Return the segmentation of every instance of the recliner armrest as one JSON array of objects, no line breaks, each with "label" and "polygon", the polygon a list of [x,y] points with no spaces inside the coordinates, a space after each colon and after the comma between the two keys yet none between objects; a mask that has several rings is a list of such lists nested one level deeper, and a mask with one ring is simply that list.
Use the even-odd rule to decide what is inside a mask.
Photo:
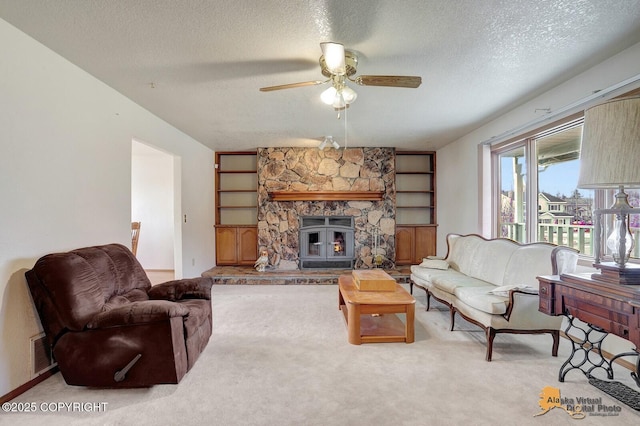
[{"label": "recliner armrest", "polygon": [[155,300],[163,300],[176,301],[186,299],[211,299],[211,289],[212,283],[209,278],[192,278],[190,279],[185,279],[169,281],[164,283],[153,286],[147,291],[149,298]]},{"label": "recliner armrest", "polygon": [[119,326],[150,323],[169,319],[173,317],[183,317],[189,315],[189,309],[183,305],[168,301],[154,300],[134,302],[97,314],[87,325],[87,329],[95,329]]},{"label": "recliner armrest", "polygon": [[212,282],[210,278],[198,277],[200,278],[183,279],[170,281],[150,287],[147,293],[150,299],[159,300],[165,300],[174,301],[186,299],[211,299],[211,290]]}]

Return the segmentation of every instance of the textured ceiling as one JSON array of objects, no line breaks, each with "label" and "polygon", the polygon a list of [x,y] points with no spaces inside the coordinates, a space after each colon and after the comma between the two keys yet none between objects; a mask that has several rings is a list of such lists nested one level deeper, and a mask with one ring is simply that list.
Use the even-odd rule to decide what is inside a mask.
[{"label": "textured ceiling", "polygon": [[[278,0],[0,0],[0,17],[26,33],[171,124],[214,150],[245,149],[273,146],[312,146],[325,135],[332,135],[343,145],[346,127],[349,146],[394,146],[404,149],[435,149],[459,138],[493,118],[640,41],[640,0],[352,0],[348,1]],[[259,87],[322,79],[318,62],[322,41],[337,41],[359,53],[358,74],[419,75],[424,81],[418,89],[354,86],[359,97],[339,120],[333,109],[319,102],[324,85],[260,93]]]}]

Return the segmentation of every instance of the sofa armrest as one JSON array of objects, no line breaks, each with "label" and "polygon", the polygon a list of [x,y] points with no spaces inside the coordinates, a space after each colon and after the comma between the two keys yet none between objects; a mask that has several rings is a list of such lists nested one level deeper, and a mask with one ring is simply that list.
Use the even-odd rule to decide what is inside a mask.
[{"label": "sofa armrest", "polygon": [[167,320],[173,317],[183,317],[189,315],[189,309],[181,304],[168,301],[155,300],[134,302],[97,314],[86,326],[89,329],[98,329],[103,328],[147,323]]},{"label": "sofa armrest", "polygon": [[507,321],[511,322],[516,326],[521,327],[529,325],[533,328],[537,328],[536,324],[541,321],[546,323],[559,317],[551,317],[543,313],[539,312],[539,295],[536,293],[528,293],[524,291],[516,290],[511,290],[509,296],[509,306],[507,312],[503,315]]},{"label": "sofa armrest", "polygon": [[169,281],[158,285],[152,286],[147,293],[150,299],[159,300],[165,300],[174,301],[186,299],[211,299],[211,290],[212,282],[210,278],[199,277],[197,278],[185,279]]}]

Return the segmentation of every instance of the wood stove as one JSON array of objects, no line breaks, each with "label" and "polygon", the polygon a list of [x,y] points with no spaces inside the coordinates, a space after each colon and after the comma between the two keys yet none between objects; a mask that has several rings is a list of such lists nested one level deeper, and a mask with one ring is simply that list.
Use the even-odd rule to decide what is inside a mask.
[{"label": "wood stove", "polygon": [[300,252],[299,256],[301,269],[352,269],[354,260],[354,224],[353,217],[347,216],[301,216],[300,221]]}]

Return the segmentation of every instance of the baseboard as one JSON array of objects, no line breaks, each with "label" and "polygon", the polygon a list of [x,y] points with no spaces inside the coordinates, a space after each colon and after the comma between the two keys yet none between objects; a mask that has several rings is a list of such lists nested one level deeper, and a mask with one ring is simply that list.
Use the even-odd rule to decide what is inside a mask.
[{"label": "baseboard", "polygon": [[[618,358],[613,362],[631,371],[632,372],[636,372],[636,364],[621,358]],[[603,358],[610,360],[616,355],[602,349],[601,354]],[[582,342],[576,338],[573,338],[565,333],[564,331],[560,331],[560,335],[565,338],[574,341],[576,344]],[[598,350],[594,348],[594,351],[598,352]]]},{"label": "baseboard", "polygon": [[[617,358],[614,362],[631,371],[631,372],[635,372],[636,370],[635,366],[636,364],[632,362],[625,360],[621,358]],[[606,351],[602,351],[602,353],[603,357],[609,360],[615,356],[615,354],[612,354]]]},{"label": "baseboard", "polygon": [[0,404],[10,401],[25,392],[34,387],[45,380],[58,372],[59,368],[55,366],[31,380],[12,391],[0,397]]}]

